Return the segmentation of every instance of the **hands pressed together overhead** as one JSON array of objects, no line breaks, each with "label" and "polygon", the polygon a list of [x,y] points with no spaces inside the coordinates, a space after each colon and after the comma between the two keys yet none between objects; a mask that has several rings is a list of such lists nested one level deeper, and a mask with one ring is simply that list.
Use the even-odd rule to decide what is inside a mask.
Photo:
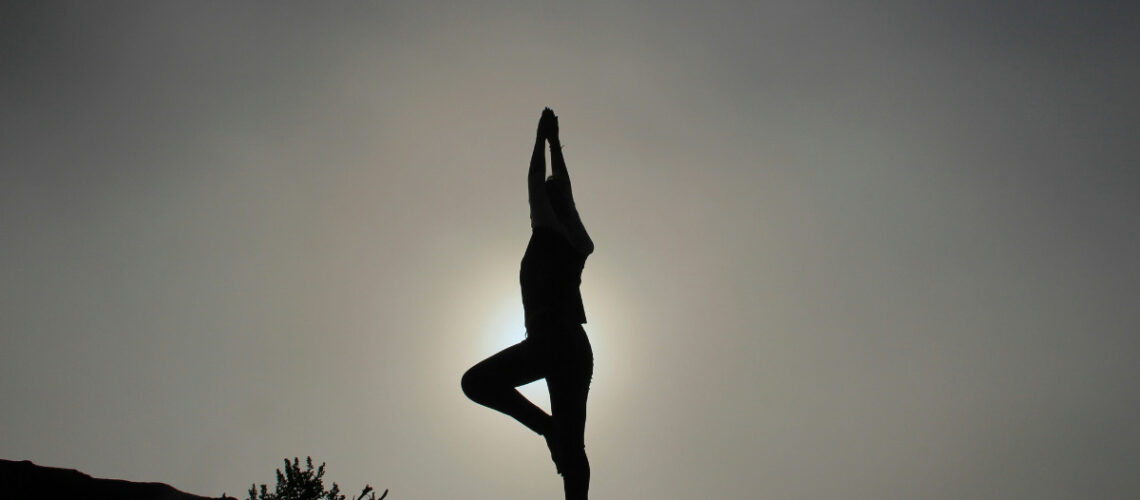
[{"label": "hands pressed together overhead", "polygon": [[544,108],[538,126],[538,138],[546,140],[557,140],[559,132],[558,119],[551,108]]}]

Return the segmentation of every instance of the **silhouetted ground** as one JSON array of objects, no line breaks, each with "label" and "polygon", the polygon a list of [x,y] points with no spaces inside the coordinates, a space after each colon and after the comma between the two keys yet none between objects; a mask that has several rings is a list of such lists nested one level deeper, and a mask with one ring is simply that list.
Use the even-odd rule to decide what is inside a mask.
[{"label": "silhouetted ground", "polygon": [[95,478],[75,470],[40,466],[28,461],[12,461],[0,459],[0,497],[9,500],[194,500],[221,500],[182,492],[166,484],[160,483],[141,483],[122,480]]}]

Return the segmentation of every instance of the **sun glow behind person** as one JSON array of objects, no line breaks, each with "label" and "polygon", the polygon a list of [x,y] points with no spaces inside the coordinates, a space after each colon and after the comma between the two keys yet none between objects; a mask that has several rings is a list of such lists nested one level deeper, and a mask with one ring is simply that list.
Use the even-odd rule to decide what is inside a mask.
[{"label": "sun glow behind person", "polygon": [[[526,336],[522,305],[517,292],[500,298],[485,314],[479,342],[480,352],[494,353],[522,341]],[[541,379],[518,388],[528,399],[550,413],[549,395],[545,380]]]},{"label": "sun glow behind person", "polygon": [[[456,281],[465,284],[453,290],[450,300],[457,305],[454,310],[460,313],[448,318],[444,323],[445,334],[455,348],[450,354],[436,358],[447,364],[439,372],[455,376],[443,382],[457,389],[463,367],[523,340],[526,336],[521,298],[518,282],[518,260],[521,256],[521,248],[504,242],[478,253],[479,257],[472,262],[472,272]],[[581,281],[587,319],[585,327],[595,354],[595,370],[589,403],[590,415],[587,426],[587,436],[607,434],[606,428],[620,428],[621,424],[610,420],[623,418],[618,400],[632,382],[642,365],[638,350],[631,348],[640,338],[641,313],[629,292],[630,288],[603,252],[607,248],[600,245],[598,254],[591,256]],[[521,393],[549,412],[549,398],[545,381],[540,380],[519,388]]]}]

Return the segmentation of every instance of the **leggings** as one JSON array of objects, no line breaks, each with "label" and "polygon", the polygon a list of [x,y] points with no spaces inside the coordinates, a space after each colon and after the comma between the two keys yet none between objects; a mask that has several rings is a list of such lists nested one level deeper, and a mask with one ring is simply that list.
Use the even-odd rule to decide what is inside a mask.
[{"label": "leggings", "polygon": [[[567,499],[585,499],[589,481],[589,464],[584,449],[584,431],[586,415],[586,403],[593,370],[593,357],[591,347],[584,330],[580,324],[554,325],[533,329],[524,340],[480,362],[466,372],[462,379],[463,392],[473,401],[511,416],[533,431],[545,437],[558,471],[562,474]],[[516,387],[546,378],[550,396],[551,414],[546,413],[523,396]]]}]

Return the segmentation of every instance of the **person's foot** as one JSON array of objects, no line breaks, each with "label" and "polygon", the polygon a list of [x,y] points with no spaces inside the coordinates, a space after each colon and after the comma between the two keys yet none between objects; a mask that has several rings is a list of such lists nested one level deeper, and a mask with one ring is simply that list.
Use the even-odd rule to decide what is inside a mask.
[{"label": "person's foot", "polygon": [[556,471],[559,475],[563,474],[562,458],[563,454],[561,445],[558,439],[554,436],[556,433],[549,429],[543,436],[550,451],[552,460],[556,467]]}]

